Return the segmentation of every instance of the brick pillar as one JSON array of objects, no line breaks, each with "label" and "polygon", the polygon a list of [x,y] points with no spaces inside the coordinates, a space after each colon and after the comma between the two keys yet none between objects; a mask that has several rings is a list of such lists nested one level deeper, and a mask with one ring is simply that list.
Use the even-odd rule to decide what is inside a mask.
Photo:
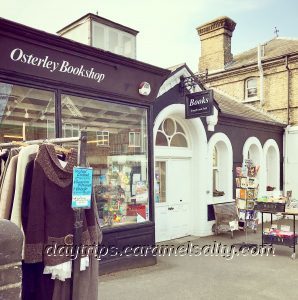
[{"label": "brick pillar", "polygon": [[21,267],[23,239],[23,235],[20,229],[13,223],[7,220],[0,220],[0,300],[12,300],[21,299],[22,270]]}]

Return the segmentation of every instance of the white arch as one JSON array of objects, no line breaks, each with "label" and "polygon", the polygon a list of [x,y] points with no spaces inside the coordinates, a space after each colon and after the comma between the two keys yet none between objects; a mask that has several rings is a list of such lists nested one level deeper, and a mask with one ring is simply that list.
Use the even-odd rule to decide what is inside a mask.
[{"label": "white arch", "polygon": [[252,152],[253,157],[249,157],[254,160],[254,163],[260,166],[259,172],[257,176],[259,183],[259,196],[264,195],[265,195],[266,189],[266,184],[265,173],[266,175],[264,161],[263,149],[261,143],[258,138],[254,137],[249,137],[244,144],[243,149],[243,161],[248,158],[248,156],[250,149],[253,150],[253,154]]},{"label": "white arch", "polygon": [[251,146],[255,145],[259,151],[260,156],[262,156],[262,153],[263,151],[261,143],[258,138],[254,137],[249,137],[246,141],[243,147],[243,160],[248,158],[248,156],[249,150]]},{"label": "white arch", "polygon": [[[280,186],[280,151],[278,145],[276,141],[272,139],[268,139],[265,143],[263,147],[264,162],[266,163],[265,175],[266,183],[266,187],[267,185],[271,185],[274,186],[279,192]],[[275,157],[271,157],[271,161],[269,163],[268,159],[270,159],[269,155],[273,155]],[[269,175],[268,173],[269,170]]]},{"label": "white arch", "polygon": [[[213,166],[213,150],[217,143],[222,143],[225,145],[226,149],[225,153],[221,153],[224,157],[223,165],[225,180],[224,188],[223,189],[225,193],[224,202],[232,201],[233,197],[233,150],[231,142],[227,135],[223,133],[219,132],[212,135],[208,143],[208,166],[209,178],[213,178],[212,172]],[[213,187],[212,184],[212,180],[210,180],[209,185],[209,189],[212,194]],[[220,156],[220,150],[219,153]]]},{"label": "white arch", "polygon": [[[164,119],[171,117],[180,122],[185,130],[189,141],[190,155],[192,163],[191,174],[188,175],[191,181],[191,194],[193,195],[192,204],[192,212],[191,212],[193,220],[192,224],[194,224],[191,234],[199,236],[204,236],[210,234],[207,224],[207,207],[208,199],[206,199],[212,195],[205,193],[208,189],[208,183],[209,179],[206,175],[206,171],[208,167],[207,160],[207,138],[204,126],[200,118],[185,120],[185,104],[172,104],[162,110],[155,119],[153,131],[153,139],[155,144],[155,142],[157,131],[160,125]],[[162,153],[163,147],[154,146],[154,152],[155,158]],[[183,148],[176,150],[183,152],[185,156],[187,149]]]}]

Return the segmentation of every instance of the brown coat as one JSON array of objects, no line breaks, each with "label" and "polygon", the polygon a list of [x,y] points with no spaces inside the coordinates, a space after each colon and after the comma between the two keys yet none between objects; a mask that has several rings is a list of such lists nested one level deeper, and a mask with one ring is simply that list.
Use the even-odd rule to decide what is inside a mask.
[{"label": "brown coat", "polygon": [[[35,159],[32,182],[31,193],[29,204],[27,227],[25,230],[25,262],[33,263],[43,261],[45,265],[56,265],[62,263],[71,259],[71,257],[66,255],[58,255],[54,256],[52,252],[46,251],[49,246],[64,247],[73,243],[74,213],[71,207],[72,193],[72,173],[77,161],[77,153],[73,150],[68,159],[67,165],[63,168],[58,159],[53,145],[47,144],[40,146],[39,151]],[[95,220],[93,208],[84,210],[83,223],[83,231],[81,243],[87,245],[97,244],[99,239],[99,234],[98,226]]]}]

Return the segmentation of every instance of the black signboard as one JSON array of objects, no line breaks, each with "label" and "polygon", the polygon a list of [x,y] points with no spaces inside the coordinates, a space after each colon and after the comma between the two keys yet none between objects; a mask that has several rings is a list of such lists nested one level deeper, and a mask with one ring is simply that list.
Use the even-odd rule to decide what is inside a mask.
[{"label": "black signboard", "polygon": [[213,91],[211,90],[205,90],[207,91],[195,92],[197,93],[187,94],[186,97],[186,101],[185,108],[186,106],[185,114],[185,118],[188,119],[204,116],[208,116],[213,115]]},{"label": "black signboard", "polygon": [[[116,55],[84,45],[26,27],[4,20],[0,18],[0,75],[4,73],[15,77],[15,75],[26,76],[32,80],[37,79],[38,81],[45,80],[66,84],[74,85],[88,89],[92,89],[102,95],[108,94],[141,102],[150,102],[154,101],[161,85],[169,71]],[[150,84],[150,93],[139,93],[141,83],[145,83]],[[16,30],[19,34],[14,34]]]}]

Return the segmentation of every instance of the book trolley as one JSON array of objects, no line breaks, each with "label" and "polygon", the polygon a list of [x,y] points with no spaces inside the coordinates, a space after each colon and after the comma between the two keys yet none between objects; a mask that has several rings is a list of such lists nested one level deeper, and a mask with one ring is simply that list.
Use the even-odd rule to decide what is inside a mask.
[{"label": "book trolley", "polygon": [[[275,197],[277,198],[260,199],[257,202],[255,208],[256,210],[260,211],[261,215],[262,237],[262,248],[265,244],[274,245],[278,245],[287,246],[293,249],[291,256],[292,260],[296,258],[296,248],[298,235],[296,232],[296,225],[295,227],[296,216],[298,216],[298,209],[291,209],[289,199],[285,197]],[[283,217],[288,216],[292,216],[292,232],[290,226],[281,224],[283,219],[275,221],[273,221],[273,215],[279,215]],[[270,214],[270,228],[264,228],[264,214]]]}]

